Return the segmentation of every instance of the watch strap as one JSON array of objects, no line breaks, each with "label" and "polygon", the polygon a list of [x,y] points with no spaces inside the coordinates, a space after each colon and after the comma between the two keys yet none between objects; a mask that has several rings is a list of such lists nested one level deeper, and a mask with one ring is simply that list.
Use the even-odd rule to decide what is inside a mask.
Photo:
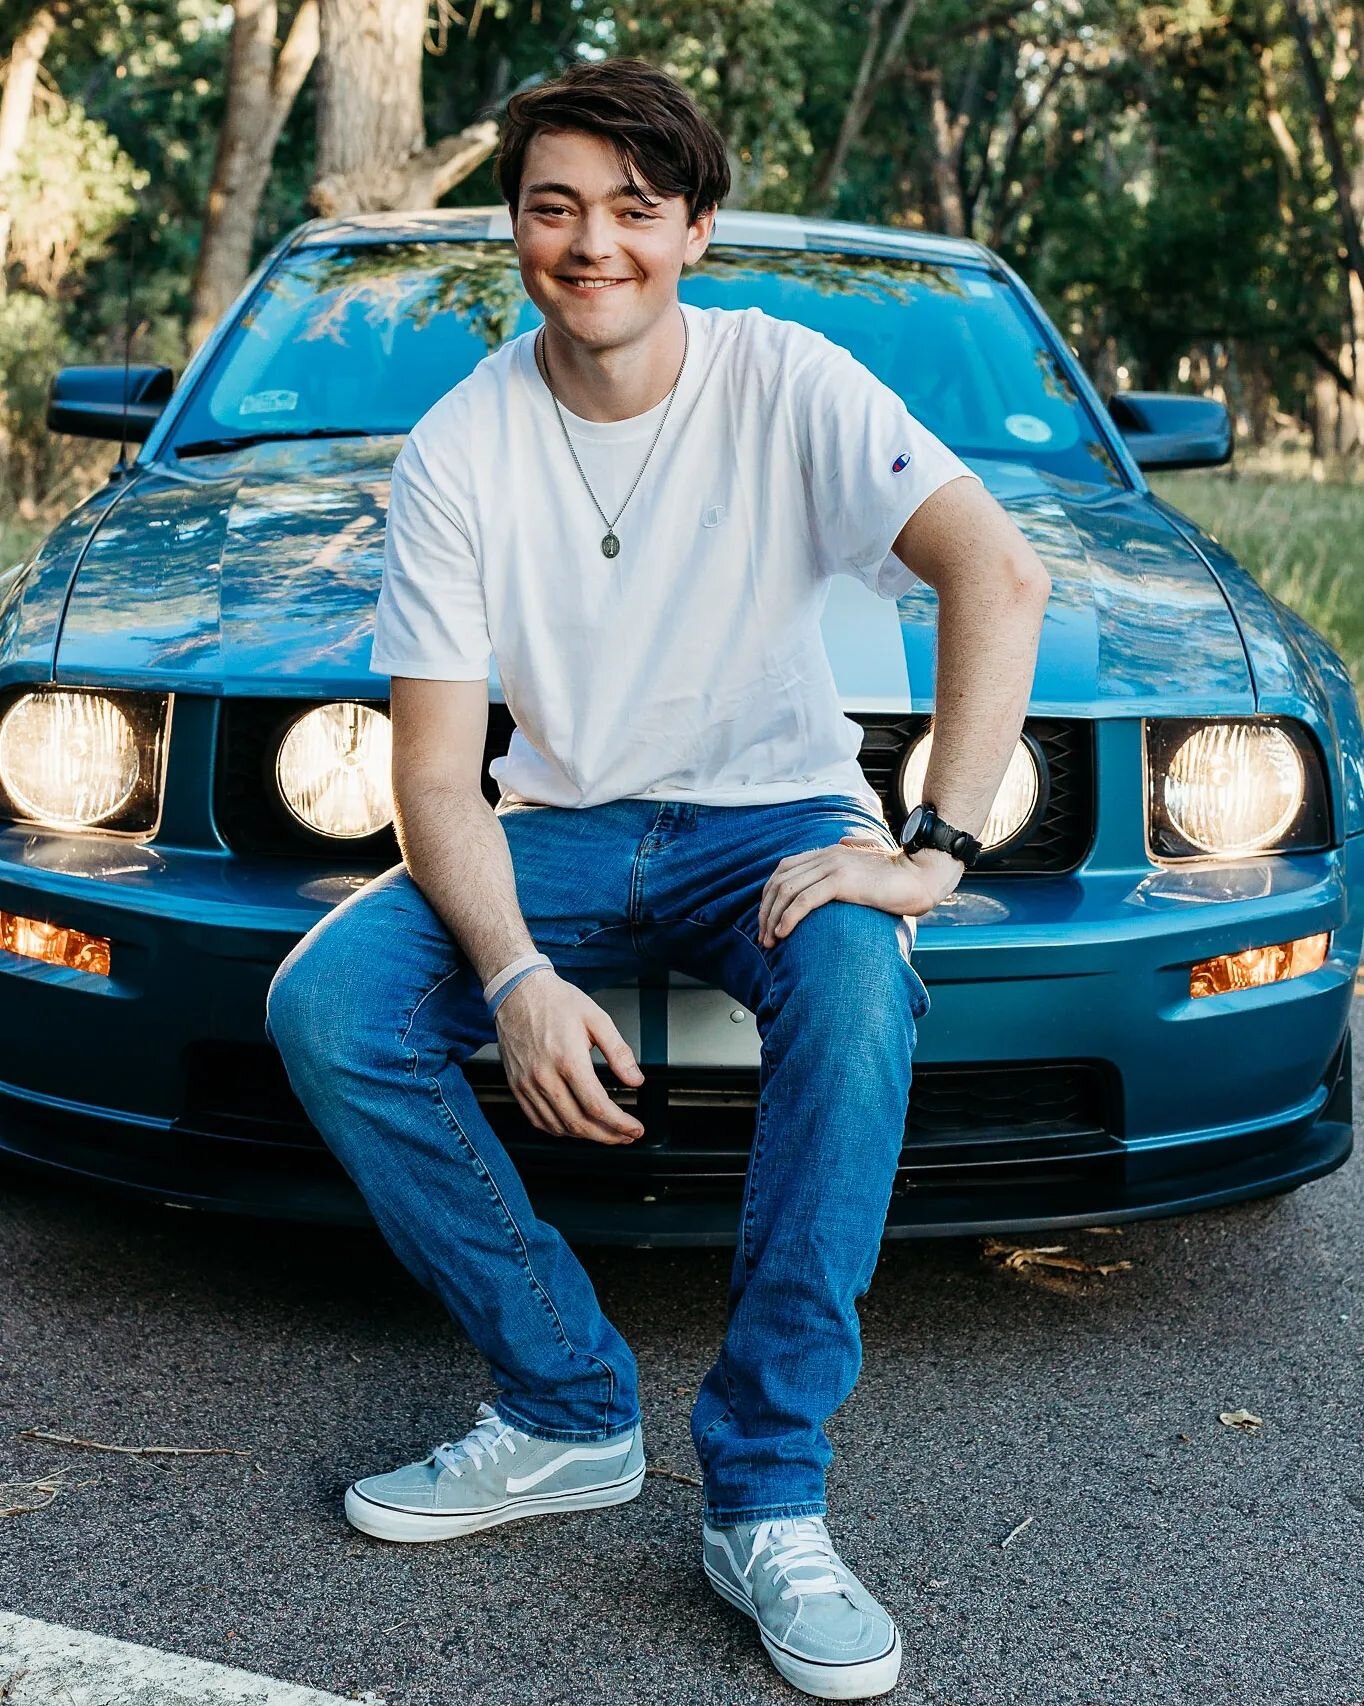
[{"label": "watch strap", "polygon": [[982,850],[979,839],[945,821],[928,802],[923,802],[924,808],[922,819],[910,839],[903,844],[906,852],[912,852],[924,847],[945,851],[962,862],[968,870],[974,865]]}]

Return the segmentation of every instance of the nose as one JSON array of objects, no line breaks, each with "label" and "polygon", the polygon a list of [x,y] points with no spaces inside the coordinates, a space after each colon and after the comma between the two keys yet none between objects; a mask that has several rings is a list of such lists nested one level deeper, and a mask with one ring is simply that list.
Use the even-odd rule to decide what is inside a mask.
[{"label": "nose", "polygon": [[612,216],[607,208],[599,206],[588,206],[582,212],[575,227],[570,251],[576,261],[587,264],[598,264],[613,253],[616,245]]}]

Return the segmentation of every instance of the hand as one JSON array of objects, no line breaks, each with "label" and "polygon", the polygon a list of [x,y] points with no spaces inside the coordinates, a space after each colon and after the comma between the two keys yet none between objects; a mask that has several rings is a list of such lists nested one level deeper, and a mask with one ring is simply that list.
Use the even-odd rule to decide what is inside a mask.
[{"label": "hand", "polygon": [[956,887],[964,870],[962,863],[937,849],[923,849],[910,856],[891,850],[873,836],[848,834],[838,844],[787,857],[776,866],[763,891],[758,918],[758,940],[764,948],[787,936],[803,916],[828,900],[841,899],[871,906],[902,916],[917,916],[929,911]]},{"label": "hand", "polygon": [[608,1014],[582,990],[548,970],[539,970],[523,978],[496,1008],[494,1019],[508,1084],[526,1116],[535,1127],[555,1135],[572,1135],[607,1144],[628,1143],[643,1135],[643,1125],[610,1099],[597,1075],[591,1056],[592,1043],[600,1047],[617,1079],[634,1086],[643,1082],[643,1075],[631,1051]]}]

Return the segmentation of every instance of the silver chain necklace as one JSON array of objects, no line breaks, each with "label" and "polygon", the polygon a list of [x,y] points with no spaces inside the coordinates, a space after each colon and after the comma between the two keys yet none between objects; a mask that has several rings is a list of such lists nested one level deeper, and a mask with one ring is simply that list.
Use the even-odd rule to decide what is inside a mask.
[{"label": "silver chain necklace", "polygon": [[602,509],[583,470],[570,436],[549,375],[543,327],[537,337],[537,345],[545,379],[564,437],[580,476],[607,529],[600,543],[603,555],[609,559],[617,556],[622,548],[614,528],[640,481],[664,428],[686,365],[689,342],[689,329],[684,315],[684,352],[677,376],[668,395],[667,404],[645,457],[615,518],[608,518]]}]

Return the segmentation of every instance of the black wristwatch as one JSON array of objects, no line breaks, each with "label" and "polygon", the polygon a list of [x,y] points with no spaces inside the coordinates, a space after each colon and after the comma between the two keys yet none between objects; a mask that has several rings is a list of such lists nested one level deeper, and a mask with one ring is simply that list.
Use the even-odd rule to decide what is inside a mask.
[{"label": "black wristwatch", "polygon": [[967,832],[957,829],[938,816],[935,808],[926,802],[921,802],[910,809],[900,833],[901,847],[907,854],[926,847],[945,851],[962,862],[968,870],[974,865],[981,852],[981,842]]}]

